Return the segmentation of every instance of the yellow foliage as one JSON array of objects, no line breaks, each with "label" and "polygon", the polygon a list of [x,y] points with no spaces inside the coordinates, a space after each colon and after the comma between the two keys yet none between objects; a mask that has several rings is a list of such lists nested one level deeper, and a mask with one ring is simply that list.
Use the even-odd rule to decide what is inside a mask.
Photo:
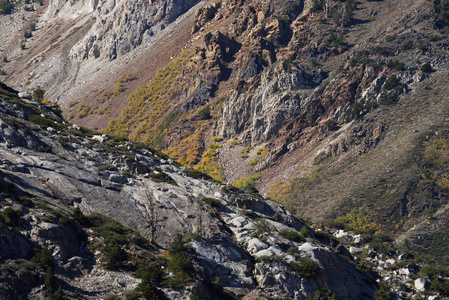
[{"label": "yellow foliage", "polygon": [[254,166],[258,164],[259,160],[255,158],[256,159],[253,159],[250,163],[251,166]]},{"label": "yellow foliage", "polygon": [[86,116],[91,113],[91,108],[89,106],[85,106],[80,104],[79,106],[78,104],[76,119],[80,119]]},{"label": "yellow foliage", "polygon": [[41,101],[41,105],[42,104],[46,106],[51,106],[51,101],[49,99],[45,99]]},{"label": "yellow foliage", "polygon": [[249,151],[253,149],[253,147],[251,146],[249,146],[245,148],[244,152],[248,153]]},{"label": "yellow foliage", "polygon": [[337,218],[337,221],[341,222],[347,226],[351,230],[358,232],[369,232],[373,233],[380,232],[381,226],[371,221],[367,215],[362,213],[357,210],[359,209],[354,209],[345,216],[341,216]]},{"label": "yellow foliage", "polygon": [[257,153],[255,154],[265,156],[267,153],[267,151],[263,148],[258,148],[257,151]]},{"label": "yellow foliage", "polygon": [[203,155],[202,157],[205,158],[215,157],[216,155],[216,153],[214,149],[208,149]]},{"label": "yellow foliage", "polygon": [[244,176],[236,180],[232,185],[237,188],[241,188],[243,189],[249,187],[254,186],[255,181],[259,179],[262,176],[259,174],[256,174],[252,175]]},{"label": "yellow foliage", "polygon": [[425,163],[429,165],[438,169],[443,169],[447,163],[449,159],[449,140],[440,137],[433,140],[425,149],[424,155],[424,159]]},{"label": "yellow foliage", "polygon": [[438,185],[442,188],[445,189],[449,189],[449,180],[446,178],[442,177],[437,180]]},{"label": "yellow foliage", "polygon": [[181,164],[190,167],[194,167],[199,162],[201,158],[200,151],[202,147],[201,140],[201,135],[204,129],[199,129],[196,133],[185,138],[181,140],[181,141],[177,146],[169,148],[167,151],[167,154]]},{"label": "yellow foliage", "polygon": [[270,186],[268,193],[265,196],[269,198],[274,201],[281,203],[283,201],[281,201],[287,193],[290,188],[292,182],[288,181],[282,181]]},{"label": "yellow foliage", "polygon": [[161,142],[162,137],[168,132],[168,127],[172,123],[167,120],[166,124],[163,124],[164,117],[173,119],[177,116],[171,116],[167,113],[170,107],[169,95],[171,86],[180,72],[181,67],[189,61],[193,54],[184,50],[180,57],[170,62],[165,68],[158,70],[152,80],[148,85],[137,88],[134,92],[129,95],[128,100],[127,107],[121,111],[121,117],[115,120],[110,121],[104,131],[106,133],[119,136],[128,136],[133,139],[149,143],[149,144],[156,145]]},{"label": "yellow foliage", "polygon": [[71,101],[70,101],[67,103],[70,108],[73,107],[79,103],[79,101],[73,100]]}]

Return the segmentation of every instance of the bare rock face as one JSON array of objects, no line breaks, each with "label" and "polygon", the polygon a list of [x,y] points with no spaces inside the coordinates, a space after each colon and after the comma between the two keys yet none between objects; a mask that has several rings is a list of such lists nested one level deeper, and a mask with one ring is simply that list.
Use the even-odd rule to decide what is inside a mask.
[{"label": "bare rock face", "polygon": [[94,23],[86,36],[73,47],[70,52],[71,58],[79,61],[99,58],[112,60],[127,53],[142,43],[147,43],[151,37],[193,6],[200,1],[196,0],[183,1],[179,0],[171,1],[122,1],[108,0],[78,1],[74,2],[70,1],[52,0],[42,19],[45,22],[51,23],[59,19],[67,21],[76,20],[81,23],[94,19]]},{"label": "bare rock face", "polygon": [[[262,76],[260,84],[254,93],[248,93],[236,91],[225,104],[214,131],[214,135],[227,139],[241,133],[245,136],[245,141],[252,145],[257,145],[268,141],[278,134],[279,130],[285,125],[288,120],[292,120],[304,113],[306,106],[311,102],[313,91],[309,86],[311,83],[306,81],[307,75],[304,70],[299,69],[289,72],[265,72]],[[252,70],[247,72],[257,73],[258,67],[254,61]]]}]

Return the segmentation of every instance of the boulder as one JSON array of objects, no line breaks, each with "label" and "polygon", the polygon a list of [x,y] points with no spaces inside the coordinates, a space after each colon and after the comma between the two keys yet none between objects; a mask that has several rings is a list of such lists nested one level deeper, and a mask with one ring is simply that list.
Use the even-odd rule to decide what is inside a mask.
[{"label": "boulder", "polygon": [[414,283],[416,290],[421,291],[426,291],[430,286],[430,280],[427,278],[419,278],[415,280]]},{"label": "boulder", "polygon": [[265,243],[261,241],[257,238],[254,238],[250,240],[247,245],[247,250],[251,253],[253,254],[259,252],[264,249],[266,249],[270,246]]},{"label": "boulder", "polygon": [[112,174],[109,176],[109,180],[116,183],[124,184],[128,183],[128,180],[126,176],[117,174]]},{"label": "boulder", "polygon": [[398,272],[399,275],[408,276],[410,274],[410,270],[407,268],[401,268],[403,269],[399,269]]}]

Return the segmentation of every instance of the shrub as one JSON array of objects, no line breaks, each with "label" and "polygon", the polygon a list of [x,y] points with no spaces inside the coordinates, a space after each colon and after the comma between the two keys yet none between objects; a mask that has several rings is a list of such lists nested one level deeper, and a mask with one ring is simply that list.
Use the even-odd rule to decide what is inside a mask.
[{"label": "shrub", "polygon": [[21,214],[20,210],[15,210],[10,207],[7,207],[1,212],[0,217],[0,221],[1,219],[3,224],[10,226],[13,226],[17,224]]},{"label": "shrub", "polygon": [[217,208],[219,208],[221,205],[221,201],[218,199],[205,197],[201,199],[203,200],[202,201],[206,203],[212,207]]},{"label": "shrub", "polygon": [[292,63],[290,59],[284,59],[283,64],[282,62],[282,66],[285,72],[290,73],[292,72]]},{"label": "shrub", "polygon": [[257,194],[257,189],[255,189],[254,185],[255,181],[259,179],[262,176],[259,174],[254,174],[256,175],[251,175],[242,177],[238,179],[232,184],[234,187],[248,190],[252,192],[256,192]]},{"label": "shrub", "polygon": [[420,275],[424,277],[428,277],[431,281],[432,280],[435,278],[441,277],[445,277],[449,276],[449,272],[446,268],[439,266],[431,264],[426,266],[420,271]]},{"label": "shrub", "polygon": [[331,289],[326,285],[325,285],[317,291],[311,299],[314,300],[336,300],[335,292],[334,294]]},{"label": "shrub", "polygon": [[183,173],[188,176],[194,178],[199,179],[203,179],[208,180],[212,179],[212,177],[205,173],[201,171],[193,169],[186,169],[182,171],[184,172]]},{"label": "shrub", "polygon": [[53,266],[53,261],[52,257],[48,248],[44,248],[41,250],[35,249],[34,251],[34,255],[31,260],[34,263],[41,268],[45,270]]},{"label": "shrub", "polygon": [[426,73],[431,73],[433,70],[432,66],[428,63],[426,63],[422,65],[420,69],[421,72]]},{"label": "shrub", "polygon": [[376,300],[391,300],[395,299],[394,295],[391,292],[391,288],[386,282],[382,281],[380,281],[379,284],[379,289],[380,290],[376,291],[374,295]]},{"label": "shrub", "polygon": [[323,4],[321,0],[313,0],[312,6],[312,10],[314,11],[318,11],[323,9]]},{"label": "shrub", "polygon": [[336,47],[337,52],[340,54],[346,51],[348,48],[349,47],[343,35],[344,34],[340,34],[332,33],[325,39],[325,43],[328,47],[332,45]]},{"label": "shrub", "polygon": [[449,296],[449,280],[440,278],[434,278],[431,282],[430,289],[439,293],[441,297],[442,296]]},{"label": "shrub", "polygon": [[185,272],[182,271],[175,273],[174,276],[169,278],[165,283],[165,285],[172,288],[179,289],[185,286],[191,279],[191,277]]},{"label": "shrub", "polygon": [[1,0],[0,3],[0,13],[3,14],[11,14],[14,8],[14,5],[12,1],[10,0]]},{"label": "shrub", "polygon": [[396,75],[392,75],[385,81],[384,86],[385,90],[394,90],[392,89],[398,90],[402,89],[406,86],[405,85],[400,83],[400,81],[397,77]]},{"label": "shrub", "polygon": [[449,2],[446,0],[434,0],[433,2],[436,15],[435,21],[435,25],[439,28],[443,28],[448,26],[449,24]]},{"label": "shrub", "polygon": [[51,216],[45,216],[41,218],[42,223],[43,222],[50,223],[56,223],[54,220]]},{"label": "shrub", "polygon": [[32,207],[34,206],[33,201],[29,198],[25,196],[19,196],[17,200],[20,204],[26,207]]},{"label": "shrub", "polygon": [[32,36],[32,35],[31,31],[25,31],[24,34],[24,38],[31,38]]},{"label": "shrub", "polygon": [[60,127],[51,120],[45,117],[43,117],[40,115],[29,115],[27,119],[31,122],[43,128],[52,127]]},{"label": "shrub", "polygon": [[122,224],[115,220],[99,213],[93,213],[87,216],[87,221],[92,230],[97,233],[104,237],[107,242],[112,243],[123,244],[127,243],[131,241],[135,243],[146,244],[145,239],[143,239],[139,233],[133,230],[122,225]]},{"label": "shrub", "polygon": [[190,258],[186,252],[179,252],[174,254],[172,258],[168,263],[168,268],[169,270],[175,272],[173,273],[184,272],[188,274],[188,273],[193,271],[193,266],[191,258]]},{"label": "shrub", "polygon": [[314,261],[310,258],[299,258],[299,262],[291,262],[291,270],[301,277],[309,278],[313,278],[316,277],[319,271],[319,267],[315,261]]},{"label": "shrub", "polygon": [[61,286],[59,286],[59,288],[53,293],[49,293],[49,295],[48,300],[71,300],[68,297],[64,296],[62,290]]},{"label": "shrub", "polygon": [[74,210],[71,216],[74,221],[80,224],[84,224],[87,223],[88,219],[82,212],[78,206],[74,209]]},{"label": "shrub", "polygon": [[184,51],[179,58],[173,60],[162,69],[157,71],[148,85],[144,85],[138,88],[127,97],[128,104],[126,109],[122,110],[120,118],[110,121],[104,133],[120,136],[125,136],[129,135],[133,139],[155,145],[163,146],[163,138],[174,124],[173,118],[176,119],[180,117],[177,113],[171,114],[164,122],[157,124],[157,120],[161,120],[166,115],[172,93],[171,87],[180,73],[182,68],[190,59],[195,53]]},{"label": "shrub", "polygon": [[405,70],[405,65],[397,60],[390,60],[387,62],[387,66],[388,68],[396,70],[401,71]]},{"label": "shrub", "polygon": [[258,238],[262,238],[264,234],[269,232],[270,230],[269,224],[265,218],[263,218],[258,221],[258,222],[254,224],[256,228],[256,230],[253,234],[254,236]]},{"label": "shrub", "polygon": [[397,103],[399,99],[400,98],[396,95],[392,94],[388,94],[385,99],[380,103],[383,105],[393,105]]},{"label": "shrub", "polygon": [[427,45],[422,43],[423,44],[420,44],[419,43],[418,48],[424,53],[429,50],[428,46]]},{"label": "shrub", "polygon": [[144,299],[157,300],[163,300],[168,299],[162,291],[152,285],[151,282],[144,279],[141,283],[139,283],[136,289]]},{"label": "shrub", "polygon": [[338,227],[347,231],[353,231],[357,233],[368,233],[373,234],[380,229],[379,225],[371,221],[367,215],[363,212],[355,208],[350,211],[347,215],[338,217],[334,225],[338,225]]},{"label": "shrub", "polygon": [[189,249],[185,244],[183,238],[181,234],[177,234],[174,239],[173,242],[169,245],[168,250],[172,258],[167,265],[168,269],[174,273],[174,276],[170,278],[165,282],[171,287],[178,288],[184,286],[187,282],[191,280],[190,274],[194,271],[192,260],[190,258],[187,253]]},{"label": "shrub", "polygon": [[370,52],[374,54],[378,54],[384,56],[392,56],[393,54],[393,52],[389,49],[385,47],[379,46],[375,46],[371,48],[370,47]]},{"label": "shrub", "polygon": [[328,119],[324,124],[327,130],[329,131],[333,131],[338,129],[339,128],[337,123],[336,121],[332,119]]},{"label": "shrub", "polygon": [[37,102],[42,102],[43,99],[44,101],[45,90],[44,90],[39,86],[33,89],[32,99]]},{"label": "shrub", "polygon": [[290,254],[294,254],[298,252],[298,248],[294,246],[290,247],[289,247],[286,252],[286,253]]},{"label": "shrub", "polygon": [[185,244],[183,240],[183,236],[182,235],[178,233],[175,237],[171,244],[169,245],[168,250],[170,254],[170,255],[174,255],[178,253],[187,252],[189,249]]},{"label": "shrub", "polygon": [[116,270],[120,268],[124,261],[126,261],[128,257],[127,253],[117,244],[117,243],[113,242],[107,245],[104,249],[104,254],[102,258],[102,261],[107,269]]},{"label": "shrub", "polygon": [[207,105],[203,107],[199,112],[199,116],[200,120],[208,120],[212,118],[211,115],[209,105],[208,107]]},{"label": "shrub", "polygon": [[309,232],[306,226],[303,226],[300,231],[301,235],[305,237],[308,237],[309,236]]},{"label": "shrub", "polygon": [[215,279],[213,282],[209,280],[205,280],[202,282],[207,288],[207,289],[212,291],[213,295],[215,295],[216,299],[225,300],[236,300],[241,299],[232,293],[231,292],[224,289],[220,284],[220,282],[219,277],[215,277]]},{"label": "shrub", "polygon": [[52,148],[48,146],[42,146],[38,148],[39,152],[47,153],[51,153],[52,152]]},{"label": "shrub", "polygon": [[172,180],[174,179],[170,177],[170,176],[165,173],[161,171],[157,173],[150,173],[149,175],[152,180],[156,182],[165,182],[173,185],[177,185],[176,181]]},{"label": "shrub", "polygon": [[135,276],[156,284],[156,285],[159,284],[165,280],[166,275],[165,270],[161,268],[166,266],[166,261],[162,262],[158,260],[152,264],[151,267],[147,263],[143,261],[139,261],[137,264],[137,269],[134,273]]},{"label": "shrub", "polygon": [[413,41],[410,40],[401,45],[401,50],[404,51],[408,50],[413,48]]},{"label": "shrub", "polygon": [[101,171],[109,170],[110,171],[114,171],[116,169],[114,165],[110,164],[106,164],[108,165],[104,165],[98,166],[98,170]]},{"label": "shrub", "polygon": [[51,266],[47,268],[46,274],[44,280],[44,287],[45,287],[47,291],[51,292],[55,291],[56,287],[56,280],[54,274],[53,269]]},{"label": "shrub", "polygon": [[258,148],[257,151],[257,153],[255,154],[265,156],[267,153],[267,151],[263,148]]},{"label": "shrub", "polygon": [[129,291],[124,294],[126,299],[127,300],[139,300],[140,298],[140,293],[135,289],[130,291]]},{"label": "shrub", "polygon": [[298,242],[302,242],[305,241],[305,238],[299,233],[295,231],[284,230],[279,232],[279,234],[283,237],[290,240]]}]

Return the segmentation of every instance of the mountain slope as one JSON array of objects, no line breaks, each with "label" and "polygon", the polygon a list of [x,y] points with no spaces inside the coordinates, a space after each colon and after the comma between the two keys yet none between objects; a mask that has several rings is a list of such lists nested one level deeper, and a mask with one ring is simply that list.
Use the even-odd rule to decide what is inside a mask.
[{"label": "mountain slope", "polygon": [[[95,129],[102,128],[106,133],[145,142],[162,149],[180,163],[207,172],[215,178],[252,189],[253,185],[262,193],[284,204],[300,216],[318,223],[344,218],[353,211],[370,216],[369,221],[380,224],[401,243],[410,242],[411,247],[446,265],[446,258],[435,254],[448,245],[441,237],[446,233],[446,192],[445,135],[439,141],[437,133],[446,131],[447,39],[444,1],[279,1],[233,1],[209,2],[187,3],[180,11],[170,2],[143,3],[132,1],[95,7],[83,2],[76,4],[50,2],[37,23],[43,25],[28,42],[31,48],[22,55],[15,39],[10,38],[11,61],[4,65],[7,81],[17,88],[41,85],[48,90],[48,97],[60,103],[66,117]],[[103,20],[112,15],[116,16],[112,23]],[[45,25],[59,19],[60,26]]]},{"label": "mountain slope", "polygon": [[[240,295],[251,293],[252,297],[292,297],[304,299],[327,285],[341,299],[372,299],[377,286],[372,278],[354,267],[349,258],[340,255],[329,246],[322,245],[313,231],[281,206],[260,196],[201,178],[209,178],[206,174],[181,167],[160,153],[141,145],[107,137],[67,123],[42,104],[22,99],[2,85],[0,91],[1,137],[1,198],[0,229],[5,242],[0,249],[2,263],[0,289],[3,298],[20,297],[35,299],[63,293],[73,298],[98,299],[113,294],[157,295],[174,299],[187,299],[191,294],[204,299],[233,298],[228,290]],[[20,286],[27,277],[29,284]]]}]

